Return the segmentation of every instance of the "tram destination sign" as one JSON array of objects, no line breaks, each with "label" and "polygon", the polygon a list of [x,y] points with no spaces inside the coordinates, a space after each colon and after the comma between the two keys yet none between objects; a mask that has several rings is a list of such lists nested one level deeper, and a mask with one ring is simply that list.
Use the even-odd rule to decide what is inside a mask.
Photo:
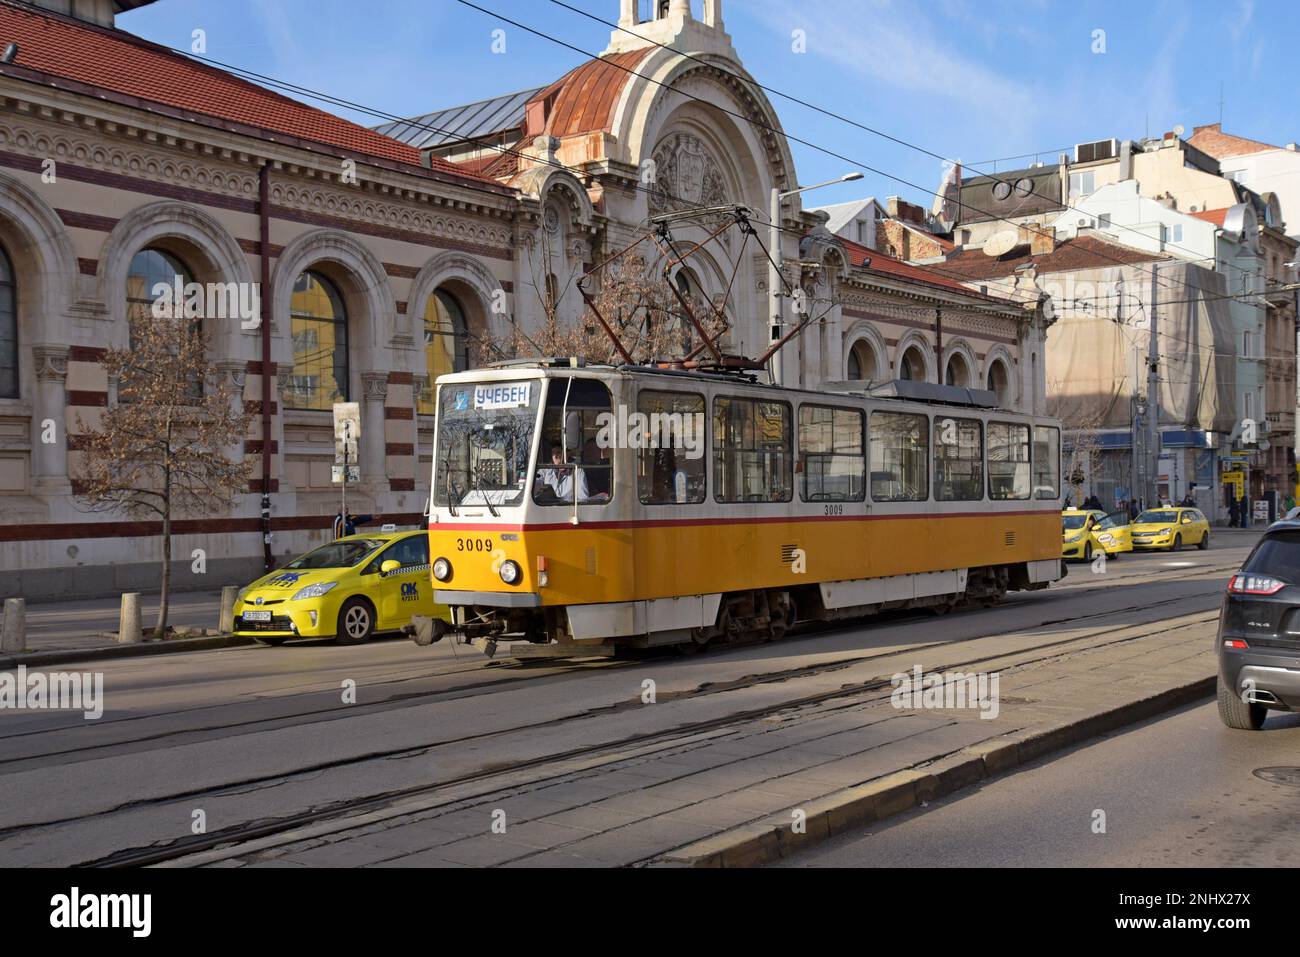
[{"label": "tram destination sign", "polygon": [[514,383],[497,383],[474,386],[474,409],[492,409],[515,408],[529,405],[530,400],[531,382],[518,382]]}]

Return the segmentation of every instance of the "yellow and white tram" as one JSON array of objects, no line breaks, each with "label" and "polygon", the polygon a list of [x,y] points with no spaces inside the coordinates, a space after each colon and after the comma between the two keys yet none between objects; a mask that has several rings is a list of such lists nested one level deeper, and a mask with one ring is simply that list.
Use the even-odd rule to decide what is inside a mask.
[{"label": "yellow and white tram", "polygon": [[994,602],[1009,590],[1042,588],[1064,575],[1059,543],[1061,499],[1059,422],[980,405],[969,391],[907,383],[922,399],[853,392],[812,392],[765,385],[739,376],[636,367],[587,366],[574,359],[509,364],[439,377],[429,534],[436,600],[453,608],[454,622],[418,622],[415,639],[423,645],[452,633],[492,654],[504,642],[514,657],[611,654],[618,645],[695,647],[717,640],[780,636],[799,622],[856,617],[891,608],[930,607],[941,612],[962,601]]}]

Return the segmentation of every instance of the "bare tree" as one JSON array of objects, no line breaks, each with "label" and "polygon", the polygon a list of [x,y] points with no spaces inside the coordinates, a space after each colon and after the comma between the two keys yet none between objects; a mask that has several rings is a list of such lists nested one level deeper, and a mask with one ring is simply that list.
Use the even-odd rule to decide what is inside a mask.
[{"label": "bare tree", "polygon": [[[597,308],[637,363],[685,356],[699,344],[699,337],[667,282],[651,271],[645,258],[631,253],[615,261],[587,279],[588,289]],[[525,356],[575,356],[595,362],[621,362],[615,347],[589,307],[576,322],[566,322],[560,315],[555,298],[542,294],[542,322],[540,327],[527,333],[516,325],[507,337],[509,341],[492,343],[491,350]],[[711,338],[717,341],[727,328],[724,318],[693,289],[684,293],[695,315]]]},{"label": "bare tree", "polygon": [[110,511],[161,520],[163,549],[160,605],[154,638],[163,638],[167,624],[170,594],[173,516],[204,515],[228,511],[246,487],[250,467],[241,455],[233,462],[223,454],[226,448],[244,441],[250,419],[248,412],[235,410],[233,387],[207,357],[207,341],[192,319],[143,315],[131,319],[131,348],[110,348],[102,361],[110,378],[118,379],[118,402],[103,413],[97,428],[84,430],[78,447],[82,454],[78,493],[90,511]]}]

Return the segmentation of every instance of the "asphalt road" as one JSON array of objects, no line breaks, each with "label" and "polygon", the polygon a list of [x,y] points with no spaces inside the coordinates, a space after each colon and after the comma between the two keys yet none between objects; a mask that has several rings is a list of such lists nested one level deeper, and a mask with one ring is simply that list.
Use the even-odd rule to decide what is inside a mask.
[{"label": "asphalt road", "polygon": [[[1102,574],[1077,564],[1065,582],[1044,591],[1012,595],[1003,606],[935,618],[927,614],[894,615],[771,644],[715,651],[684,659],[667,653],[628,661],[577,664],[488,662],[475,652],[444,643],[423,650],[404,640],[385,640],[355,648],[308,642],[97,662],[91,667],[104,676],[105,714],[95,722],[69,712],[0,710],[0,858],[16,864],[84,862],[188,834],[193,811],[203,809],[213,829],[473,774],[573,748],[591,747],[686,721],[743,713],[797,697],[809,682],[797,676],[808,670],[833,684],[843,663],[966,641],[1022,646],[1063,636],[1081,627],[1110,627],[1216,609],[1227,577],[1258,536],[1250,532],[1220,535],[1210,551],[1132,556],[1108,563]],[[648,710],[639,706],[646,678],[656,681],[661,704]]]},{"label": "asphalt road", "polygon": [[[1221,725],[1214,703],[1192,706],[936,802],[855,835],[846,835],[779,863],[787,867],[1185,867],[1297,866],[1300,852],[1300,715],[1274,713],[1260,733],[1230,731]],[[1096,827],[1104,812],[1104,833]]]}]

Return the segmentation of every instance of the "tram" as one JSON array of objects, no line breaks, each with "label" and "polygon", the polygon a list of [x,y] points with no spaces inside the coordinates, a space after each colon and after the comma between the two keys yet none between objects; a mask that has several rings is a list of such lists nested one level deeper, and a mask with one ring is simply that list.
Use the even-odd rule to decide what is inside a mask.
[{"label": "tram", "polygon": [[653,367],[589,365],[573,358],[513,362],[439,377],[429,521],[430,558],[436,600],[452,608],[452,622],[419,620],[412,630],[419,645],[446,638],[517,658],[613,655],[620,646],[696,649],[713,642],[778,639],[804,623],[863,617],[886,609],[929,608],[940,614],[964,603],[997,603],[1009,590],[1042,589],[1065,574],[1059,544],[1062,488],[1060,422],[999,409],[992,393],[907,381],[868,391],[862,383],[843,383],[843,391],[806,391],[759,383],[754,376]]}]

